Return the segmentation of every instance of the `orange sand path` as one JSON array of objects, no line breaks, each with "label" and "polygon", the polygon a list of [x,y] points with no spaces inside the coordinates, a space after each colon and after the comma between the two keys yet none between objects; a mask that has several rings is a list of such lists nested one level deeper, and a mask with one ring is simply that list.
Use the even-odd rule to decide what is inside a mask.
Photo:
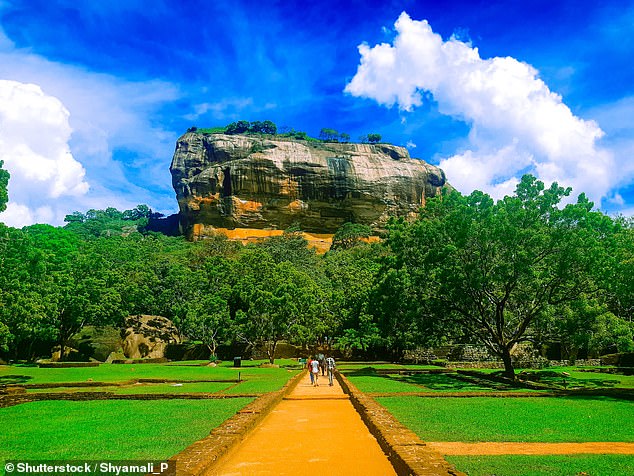
[{"label": "orange sand path", "polygon": [[336,381],[329,388],[327,377],[319,377],[320,387],[311,386],[307,374],[293,391],[231,452],[213,474],[228,476],[239,475],[342,475],[388,476],[396,474],[387,458]]},{"label": "orange sand path", "polygon": [[498,442],[465,443],[461,442],[427,442],[428,446],[446,456],[451,455],[476,455],[480,456],[487,455],[561,455],[584,454],[634,454],[634,443],[624,442],[598,442],[576,443],[532,443]]}]

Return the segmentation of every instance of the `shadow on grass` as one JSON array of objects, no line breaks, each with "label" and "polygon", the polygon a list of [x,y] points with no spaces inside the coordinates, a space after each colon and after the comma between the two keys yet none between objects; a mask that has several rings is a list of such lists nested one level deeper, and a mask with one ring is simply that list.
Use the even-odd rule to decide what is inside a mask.
[{"label": "shadow on grass", "polygon": [[411,384],[427,389],[437,391],[455,392],[466,391],[505,391],[516,390],[516,388],[500,383],[486,380],[474,379],[466,379],[455,374],[447,373],[438,374],[434,373],[425,374],[401,375],[378,374],[371,366],[353,371],[345,371],[346,376],[353,377],[369,376],[386,380]]},{"label": "shadow on grass", "polygon": [[559,388],[568,389],[600,389],[613,388],[621,383],[618,379],[582,378],[578,376],[565,375],[561,372],[551,371],[524,371],[519,374],[519,378],[525,380],[544,384]]},{"label": "shadow on grass", "polygon": [[417,375],[403,376],[398,379],[405,382],[423,386],[430,389],[440,391],[489,391],[493,390],[498,391],[516,390],[515,388],[499,383],[474,379],[470,381],[460,377],[455,374],[415,374]]},{"label": "shadow on grass", "polygon": [[33,378],[32,376],[20,375],[6,375],[0,376],[0,385],[16,384],[20,384],[25,383],[29,380]]}]

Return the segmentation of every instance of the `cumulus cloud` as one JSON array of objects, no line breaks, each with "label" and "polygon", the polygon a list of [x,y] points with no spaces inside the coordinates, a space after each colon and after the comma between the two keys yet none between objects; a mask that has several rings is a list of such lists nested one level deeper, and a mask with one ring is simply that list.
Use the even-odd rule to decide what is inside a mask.
[{"label": "cumulus cloud", "polygon": [[72,155],[68,143],[71,133],[69,122],[69,112],[57,98],[44,94],[40,87],[32,84],[25,84],[14,81],[0,80],[0,160],[4,161],[4,166],[11,174],[8,191],[10,200],[7,210],[0,215],[0,219],[11,226],[23,226],[35,219],[51,220],[54,213],[49,205],[50,201],[63,196],[81,196],[88,192],[89,186],[85,179],[85,169]]},{"label": "cumulus cloud", "polygon": [[121,209],[131,208],[140,203],[146,203],[159,212],[170,213],[176,208],[168,168],[177,134],[157,126],[153,119],[163,106],[179,98],[181,94],[175,85],[157,80],[137,82],[85,70],[79,67],[50,61],[25,49],[17,48],[0,28],[0,63],[1,95],[0,152],[11,175],[9,183],[9,203],[0,220],[15,227],[42,222],[61,225],[65,215],[74,211],[112,206]]},{"label": "cumulus cloud", "polygon": [[467,193],[475,189],[483,190],[498,198],[510,193],[523,173],[531,172],[547,183],[554,181],[572,186],[576,192],[586,192],[597,204],[608,195],[616,180],[613,154],[597,143],[605,135],[596,122],[576,117],[558,95],[550,90],[532,66],[510,57],[481,58],[477,48],[454,37],[444,41],[425,20],[416,22],[403,12],[395,23],[396,36],[391,44],[384,43],[371,47],[365,43],[359,46],[361,61],[356,74],[344,90],[354,96],[369,98],[389,107],[396,105],[405,112],[423,104],[426,93],[432,95],[440,112],[465,122],[470,126],[467,147],[440,161],[440,166],[446,171],[449,181],[460,190]]}]

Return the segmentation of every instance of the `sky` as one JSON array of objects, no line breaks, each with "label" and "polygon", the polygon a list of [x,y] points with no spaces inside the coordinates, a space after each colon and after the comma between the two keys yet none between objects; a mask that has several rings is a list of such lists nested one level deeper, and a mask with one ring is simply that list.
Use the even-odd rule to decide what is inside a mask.
[{"label": "sky", "polygon": [[369,133],[380,133],[384,141],[407,147],[412,156],[442,167],[450,183],[464,194],[479,189],[498,199],[512,193],[522,174],[531,172],[548,185],[554,181],[573,188],[573,198],[583,191],[605,213],[634,215],[634,7],[634,0],[430,1],[324,1],[320,2],[139,0],[0,0],[0,158],[11,175],[7,210],[0,214],[0,221],[17,228],[39,222],[62,226],[65,214],[114,207],[124,211],[142,203],[166,215],[178,209],[168,170],[178,137],[190,127],[220,127],[237,120],[267,120],[317,136],[323,127],[347,133],[354,139]]}]

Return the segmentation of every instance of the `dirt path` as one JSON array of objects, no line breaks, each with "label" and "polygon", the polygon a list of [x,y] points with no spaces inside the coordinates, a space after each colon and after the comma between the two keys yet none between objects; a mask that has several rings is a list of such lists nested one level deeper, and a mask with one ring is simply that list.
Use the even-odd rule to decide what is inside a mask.
[{"label": "dirt path", "polygon": [[505,442],[482,442],[474,443],[452,442],[427,442],[428,446],[445,456],[452,455],[484,456],[489,455],[561,455],[584,454],[634,454],[634,443],[618,442],[559,443],[527,443]]},{"label": "dirt path", "polygon": [[328,386],[327,378],[320,377],[320,387],[312,387],[307,375],[288,396],[249,434],[245,440],[229,453],[213,474],[226,476],[251,475],[381,475],[395,475],[394,469],[335,379],[333,388]]}]

